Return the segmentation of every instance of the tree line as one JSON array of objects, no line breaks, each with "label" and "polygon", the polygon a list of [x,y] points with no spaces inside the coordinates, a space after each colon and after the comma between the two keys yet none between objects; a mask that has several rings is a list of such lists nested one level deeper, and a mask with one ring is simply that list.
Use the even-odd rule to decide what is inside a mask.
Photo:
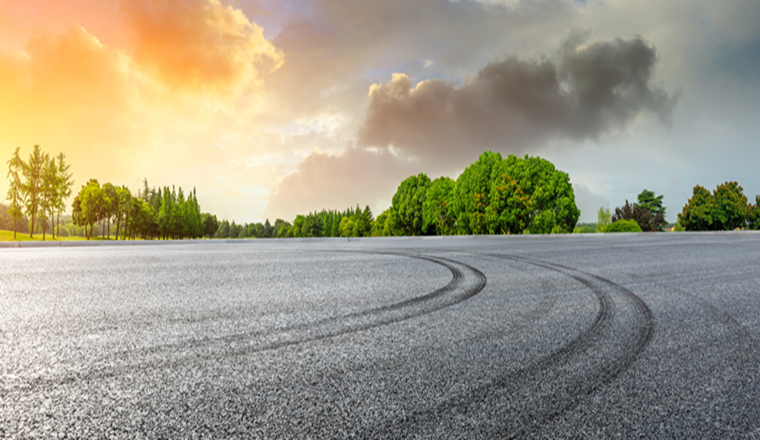
[{"label": "tree line", "polygon": [[707,189],[699,185],[693,187],[693,195],[687,202],[679,216],[678,224],[685,230],[720,230],[751,229],[760,229],[760,195],[756,195],[754,204],[749,202],[743,192],[743,188],[736,181],[721,183],[711,192]]},{"label": "tree line", "polygon": [[64,153],[59,153],[58,157],[50,157],[48,153],[43,153],[39,145],[35,145],[27,162],[20,157],[20,147],[17,147],[11,159],[7,162],[10,185],[7,195],[9,202],[7,210],[12,222],[15,240],[20,220],[26,216],[30,223],[28,231],[31,238],[36,231],[35,224],[38,221],[45,241],[49,220],[51,225],[56,224],[51,230],[54,239],[60,220],[61,213],[66,209],[65,202],[70,195],[73,184],[72,176],[68,171],[70,167],[66,162]]},{"label": "tree line", "polygon": [[[678,220],[671,229],[675,231],[716,231],[727,230],[760,229],[760,195],[755,196],[755,203],[751,203],[743,192],[743,188],[735,181],[729,181],[718,185],[712,192],[699,185],[694,187],[692,196],[678,215]],[[611,215],[609,210],[601,207],[598,213],[598,223],[582,225],[574,232],[637,232],[662,231],[666,224],[665,215],[666,210],[662,203],[663,195],[655,196],[654,192],[645,189],[638,196],[638,201],[631,205],[627,199],[624,205],[615,209],[615,213]]]},{"label": "tree line", "polygon": [[102,235],[111,238],[111,226],[115,227],[115,238],[124,240],[137,238],[148,239],[174,239],[197,238],[214,235],[218,226],[216,217],[207,213],[201,213],[195,188],[186,195],[181,187],[177,190],[173,187],[150,188],[145,178],[143,189],[134,196],[127,186],[116,186],[108,182],[101,186],[96,179],[90,179],[81,189],[72,203],[72,217],[74,225],[85,227],[85,235],[88,240],[93,236],[93,229],[97,223],[103,228]]},{"label": "tree line", "polygon": [[[95,179],[90,179],[80,190],[73,200],[71,219],[74,226],[83,228],[83,234],[88,240],[93,237],[96,224],[102,228],[102,236],[111,237],[111,229],[113,225],[116,239],[173,239],[213,237],[220,224],[214,215],[201,212],[195,189],[185,194],[181,187],[177,191],[174,187],[150,188],[146,179],[142,190],[135,195],[125,186],[118,186],[107,182],[102,185]],[[73,180],[64,154],[53,157],[43,152],[39,145],[35,145],[27,161],[21,159],[19,146],[7,163],[10,185],[7,195],[8,205],[0,207],[0,228],[12,227],[15,241],[18,232],[28,231],[31,239],[41,229],[44,241],[49,230],[54,238],[60,235],[60,219],[66,208],[66,201],[72,194]],[[72,228],[64,228],[64,234],[71,235]]]},{"label": "tree line", "polygon": [[499,153],[487,151],[482,154],[477,161],[468,166],[455,180],[445,176],[432,180],[424,173],[409,177],[400,183],[392,199],[391,206],[374,219],[370,207],[351,209],[342,212],[325,210],[297,216],[290,227],[282,230],[283,236],[303,237],[440,235],[495,234],[539,234],[571,232],[581,214],[575,203],[574,193],[567,174],[556,169],[552,163],[539,157],[526,156],[522,158],[510,155],[504,159]]}]

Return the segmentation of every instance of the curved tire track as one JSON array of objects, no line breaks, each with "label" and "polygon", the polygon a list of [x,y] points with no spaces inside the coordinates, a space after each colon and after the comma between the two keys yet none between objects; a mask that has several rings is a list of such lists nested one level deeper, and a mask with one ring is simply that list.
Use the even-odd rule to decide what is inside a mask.
[{"label": "curved tire track", "polygon": [[[432,408],[419,411],[400,421],[395,421],[366,433],[368,437],[405,437],[419,433],[432,436],[446,437],[446,432],[461,432],[463,425],[473,436],[485,438],[511,438],[537,435],[543,425],[571,409],[592,393],[611,382],[629,367],[649,344],[654,334],[654,320],[651,310],[641,299],[628,289],[602,277],[562,265],[521,257],[498,254],[479,254],[483,256],[509,260],[553,271],[572,278],[590,289],[596,296],[599,309],[591,325],[565,345],[519,369]],[[482,419],[482,414],[493,414],[488,424],[471,425],[469,421]]]},{"label": "curved tire track", "polygon": [[446,285],[427,294],[384,306],[340,316],[323,319],[315,322],[261,332],[245,333],[216,338],[210,338],[163,345],[135,352],[118,352],[95,367],[86,371],[64,372],[53,377],[34,377],[16,385],[15,389],[29,389],[52,383],[69,383],[74,381],[110,377],[132,371],[137,371],[149,368],[168,368],[193,360],[213,359],[278,349],[362,331],[399,322],[443,309],[464,301],[479,293],[486,285],[486,277],[481,271],[469,265],[448,258],[390,252],[356,252],[366,254],[400,256],[428,261],[446,267],[452,274],[452,280]]}]

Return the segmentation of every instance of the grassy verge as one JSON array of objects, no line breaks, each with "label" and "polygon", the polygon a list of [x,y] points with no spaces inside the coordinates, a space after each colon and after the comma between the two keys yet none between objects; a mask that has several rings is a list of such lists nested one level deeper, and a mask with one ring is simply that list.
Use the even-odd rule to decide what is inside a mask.
[{"label": "grassy verge", "polygon": [[[43,241],[43,237],[41,233],[35,234],[33,238],[30,238],[28,233],[16,233],[16,238],[14,241],[14,235],[13,231],[4,230],[0,230],[0,242],[19,241]],[[53,240],[50,234],[47,234],[45,240],[46,241],[83,241],[87,239],[84,237],[57,237]],[[96,237],[91,240],[108,240],[107,238],[101,237]]]}]

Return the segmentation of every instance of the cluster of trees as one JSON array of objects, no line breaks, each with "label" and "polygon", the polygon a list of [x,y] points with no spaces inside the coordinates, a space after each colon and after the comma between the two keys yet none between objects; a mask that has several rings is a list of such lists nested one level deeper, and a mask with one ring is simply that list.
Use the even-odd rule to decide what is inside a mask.
[{"label": "cluster of trees", "polygon": [[[50,157],[47,153],[43,153],[39,145],[35,145],[31,154],[26,162],[20,158],[20,147],[16,148],[14,155],[8,162],[8,175],[10,185],[7,195],[9,203],[6,214],[10,217],[14,233],[14,240],[19,229],[19,222],[24,220],[24,216],[28,217],[29,225],[28,230],[31,238],[39,228],[45,240],[49,225],[58,225],[60,221],[60,215],[66,209],[65,202],[71,194],[71,188],[73,184],[72,175],[68,172],[70,165],[66,164],[65,156],[62,152],[56,157]],[[56,228],[50,227],[54,239]]]},{"label": "cluster of trees", "polygon": [[574,193],[567,174],[556,169],[552,163],[538,157],[519,158],[513,155],[503,158],[500,154],[488,151],[484,153],[455,180],[443,176],[432,181],[424,172],[402,181],[393,197],[391,206],[374,219],[370,207],[350,209],[343,212],[327,211],[297,216],[289,230],[284,230],[282,236],[304,237],[442,235],[548,233],[572,232],[580,214],[575,202]]},{"label": "cluster of trees", "polygon": [[[224,219],[221,223],[216,222],[218,227],[212,237],[219,238],[282,238],[292,236],[286,233],[292,225],[288,222],[278,218],[273,226],[268,219],[263,223],[254,223],[238,225],[233,221],[232,223]],[[216,221],[215,215],[212,221]]]},{"label": "cluster of trees", "polygon": [[698,185],[693,188],[693,195],[687,202],[682,211],[678,216],[680,226],[687,230],[730,230],[747,228],[752,229],[760,229],[760,195],[756,196],[754,204],[750,203],[744,194],[743,189],[736,181],[719,184],[712,193],[704,187]]},{"label": "cluster of trees", "polygon": [[88,241],[93,235],[93,229],[97,223],[103,228],[102,235],[111,238],[111,226],[115,226],[115,239],[134,239],[138,237],[145,239],[176,239],[210,237],[216,233],[219,223],[215,217],[207,213],[201,213],[195,190],[185,195],[181,187],[177,190],[173,187],[149,188],[146,178],[143,189],[135,197],[126,186],[119,187],[107,182],[101,186],[96,179],[90,179],[81,189],[72,203],[72,218],[75,225],[84,227]]},{"label": "cluster of trees", "polygon": [[663,195],[656,196],[655,192],[645,189],[637,196],[637,202],[631,205],[627,199],[623,206],[615,208],[614,214],[611,215],[609,210],[601,207],[598,213],[598,222],[596,226],[596,232],[638,232],[661,231],[667,223],[665,219],[666,211],[662,201]]},{"label": "cluster of trees", "polygon": [[552,163],[539,157],[526,156],[522,158],[511,155],[503,159],[501,154],[488,151],[483,153],[477,161],[468,166],[456,180],[446,177],[441,177],[431,181],[424,173],[409,177],[400,184],[392,200],[392,204],[386,214],[384,224],[376,229],[382,231],[382,235],[424,235],[517,234],[525,233],[538,234],[571,232],[581,214],[575,203],[574,193],[567,174],[556,169]]},{"label": "cluster of trees", "polygon": [[[214,236],[218,238],[281,238],[304,237],[361,237],[382,235],[382,231],[373,230],[378,224],[369,207],[362,209],[357,205],[355,209],[349,208],[343,211],[331,210],[324,210],[303,215],[297,215],[292,223],[277,218],[273,226],[268,219],[263,223],[256,223],[236,225],[234,221],[230,223],[226,220],[222,221]],[[380,219],[384,222],[384,216]]]}]

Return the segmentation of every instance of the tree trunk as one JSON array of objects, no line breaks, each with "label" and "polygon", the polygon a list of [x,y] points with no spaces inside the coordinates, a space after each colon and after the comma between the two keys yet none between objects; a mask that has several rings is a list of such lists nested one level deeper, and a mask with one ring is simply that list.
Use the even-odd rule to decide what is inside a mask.
[{"label": "tree trunk", "polygon": [[30,235],[30,239],[33,238],[35,222],[35,217],[36,216],[32,215],[31,222]]},{"label": "tree trunk", "polygon": [[17,218],[14,214],[13,218],[14,224],[14,241],[17,240]]},{"label": "tree trunk", "polygon": [[42,223],[43,241],[45,241],[46,235],[46,220],[43,220]]}]

